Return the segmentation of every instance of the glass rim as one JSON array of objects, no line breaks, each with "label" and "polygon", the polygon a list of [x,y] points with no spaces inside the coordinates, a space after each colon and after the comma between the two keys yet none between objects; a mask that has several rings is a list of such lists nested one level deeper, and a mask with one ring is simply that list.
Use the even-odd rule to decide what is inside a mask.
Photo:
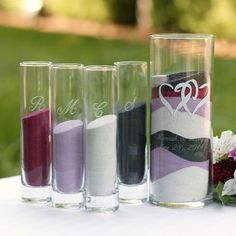
[{"label": "glass rim", "polygon": [[173,39],[180,40],[193,39],[191,40],[197,39],[214,39],[214,35],[210,34],[202,34],[186,33],[160,33],[156,34],[152,34],[150,35],[150,39]]},{"label": "glass rim", "polygon": [[79,63],[56,63],[52,64],[52,69],[69,69],[67,70],[74,69],[81,69],[85,66],[83,64]]},{"label": "glass rim", "polygon": [[50,61],[24,61],[19,63],[21,67],[44,67],[51,66],[53,63]]},{"label": "glass rim", "polygon": [[133,66],[138,65],[147,65],[147,62],[145,61],[116,61],[118,62],[114,62],[114,65],[118,66],[122,65],[120,66],[125,65],[129,65]]},{"label": "glass rim", "polygon": [[84,67],[84,71],[115,71],[116,69],[114,65],[88,65]]}]

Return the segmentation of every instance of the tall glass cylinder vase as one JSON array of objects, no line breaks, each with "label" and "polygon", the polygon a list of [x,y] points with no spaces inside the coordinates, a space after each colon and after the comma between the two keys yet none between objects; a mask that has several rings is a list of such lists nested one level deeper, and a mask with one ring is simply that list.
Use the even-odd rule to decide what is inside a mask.
[{"label": "tall glass cylinder vase", "polygon": [[202,207],[211,201],[212,197],[212,189],[211,162],[212,158],[211,137],[212,133],[211,124],[211,116],[212,96],[211,91],[213,48],[213,36],[209,35],[187,34],[158,34],[150,36],[150,70],[152,82],[151,134],[150,187],[150,201],[154,204],[170,207]]},{"label": "tall glass cylinder vase", "polygon": [[119,188],[119,198],[121,202],[134,204],[135,203],[141,203],[147,200],[147,180],[146,176],[147,172],[146,169],[147,165],[146,138],[146,130],[147,98],[147,63],[142,61],[122,61],[115,63],[118,78],[118,158],[118,166]]},{"label": "tall glass cylinder vase", "polygon": [[22,192],[22,198],[24,201],[39,202],[46,202],[50,201],[51,179],[51,122],[50,99],[49,95],[50,91],[50,72],[51,62],[35,62],[24,62],[20,63],[21,75],[21,99],[20,103],[21,113],[21,170]]},{"label": "tall glass cylinder vase", "polygon": [[54,64],[52,67],[52,99],[53,143],[53,164],[52,168],[53,172],[52,199],[53,206],[65,208],[79,208],[84,206],[84,163],[83,140],[83,65],[70,63],[65,63],[63,64]]},{"label": "tall glass cylinder vase", "polygon": [[85,98],[85,112],[86,128],[85,132],[86,140],[86,208],[91,211],[103,212],[110,211],[114,211],[118,209],[118,199],[117,176],[117,98],[115,68],[114,66],[100,66],[86,66],[84,72]]}]

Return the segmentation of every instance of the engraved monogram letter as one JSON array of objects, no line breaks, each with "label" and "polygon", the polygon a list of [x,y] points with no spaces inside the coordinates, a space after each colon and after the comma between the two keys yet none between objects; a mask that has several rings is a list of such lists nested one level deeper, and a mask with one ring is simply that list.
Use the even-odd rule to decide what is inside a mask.
[{"label": "engraved monogram letter", "polygon": [[100,103],[95,103],[94,102],[93,107],[95,113],[95,116],[98,118],[102,116],[103,114],[103,109],[107,106],[107,102],[104,101],[99,104]]},{"label": "engraved monogram letter", "polygon": [[43,109],[44,107],[45,109],[45,98],[41,96],[36,96],[32,98],[30,102],[31,105],[29,107],[30,111],[39,110]]},{"label": "engraved monogram letter", "polygon": [[64,115],[68,113],[72,115],[74,115],[76,112],[78,108],[79,99],[73,100],[75,99],[71,99],[69,103],[64,107],[59,106],[57,109],[58,116],[59,115]]},{"label": "engraved monogram letter", "polygon": [[129,101],[125,104],[124,109],[125,111],[129,111],[133,109],[135,107],[135,103],[137,99],[137,96],[135,96],[133,100],[134,101]]}]

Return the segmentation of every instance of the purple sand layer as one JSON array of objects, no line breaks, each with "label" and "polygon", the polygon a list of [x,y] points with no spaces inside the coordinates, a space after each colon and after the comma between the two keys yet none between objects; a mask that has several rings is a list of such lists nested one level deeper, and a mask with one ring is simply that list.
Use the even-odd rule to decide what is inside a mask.
[{"label": "purple sand layer", "polygon": [[54,186],[59,192],[66,193],[77,193],[81,190],[83,183],[84,170],[83,165],[84,162],[83,157],[83,125],[82,121],[78,120],[72,120],[61,123],[54,128],[53,137],[53,162]]},{"label": "purple sand layer", "polygon": [[24,175],[26,182],[28,185],[37,187],[42,186],[46,186],[50,184],[50,166],[51,162],[50,137],[50,118],[49,113],[51,112],[47,109],[45,109],[40,111],[34,112],[22,118],[23,138],[23,163]]},{"label": "purple sand layer", "polygon": [[154,181],[169,174],[184,168],[194,166],[205,169],[205,170],[209,170],[209,160],[201,162],[197,162],[185,160],[171,152],[163,148],[157,148],[151,151],[151,168],[150,172],[151,176],[151,180]]},{"label": "purple sand layer", "polygon": [[[210,101],[200,107],[199,108],[195,113],[196,114],[203,117],[207,118],[209,121],[211,117],[211,103]],[[170,104],[173,110],[174,112],[175,110],[180,102],[181,102],[181,98],[179,97],[165,97],[164,99]],[[197,106],[202,100],[203,99],[199,99],[193,100],[195,99],[190,98],[187,104],[187,106],[190,112],[193,113],[193,112]],[[153,112],[158,109],[164,107],[164,105],[160,99],[161,98],[154,98],[156,99],[152,99],[152,112]],[[182,107],[177,111],[182,112],[186,112],[185,108],[183,107]]]}]

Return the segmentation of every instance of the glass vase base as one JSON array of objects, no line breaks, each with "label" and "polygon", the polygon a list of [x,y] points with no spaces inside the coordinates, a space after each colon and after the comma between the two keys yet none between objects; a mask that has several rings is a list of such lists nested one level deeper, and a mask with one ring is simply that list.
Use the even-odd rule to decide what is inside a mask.
[{"label": "glass vase base", "polygon": [[84,192],[82,191],[78,193],[66,194],[68,193],[61,193],[54,191],[52,191],[52,206],[56,208],[65,208],[67,209],[80,208],[84,207]]},{"label": "glass vase base", "polygon": [[138,185],[129,185],[119,184],[119,199],[120,203],[131,204],[141,204],[147,201],[147,184],[146,182]]},{"label": "glass vase base", "polygon": [[21,188],[21,198],[24,202],[35,203],[49,203],[51,200],[51,187],[49,186],[42,187],[38,187],[22,185]]},{"label": "glass vase base", "polygon": [[115,212],[119,207],[119,199],[118,194],[117,192],[110,195],[102,196],[95,196],[87,195],[86,200],[86,206],[85,204],[86,210],[93,212],[102,213],[104,213]]},{"label": "glass vase base", "polygon": [[153,195],[151,195],[149,199],[149,200],[151,204],[163,207],[171,208],[188,209],[198,208],[202,208],[212,203],[212,197],[208,197],[202,200],[198,201],[188,202],[189,201],[177,202],[167,202],[159,201],[153,198]]}]

